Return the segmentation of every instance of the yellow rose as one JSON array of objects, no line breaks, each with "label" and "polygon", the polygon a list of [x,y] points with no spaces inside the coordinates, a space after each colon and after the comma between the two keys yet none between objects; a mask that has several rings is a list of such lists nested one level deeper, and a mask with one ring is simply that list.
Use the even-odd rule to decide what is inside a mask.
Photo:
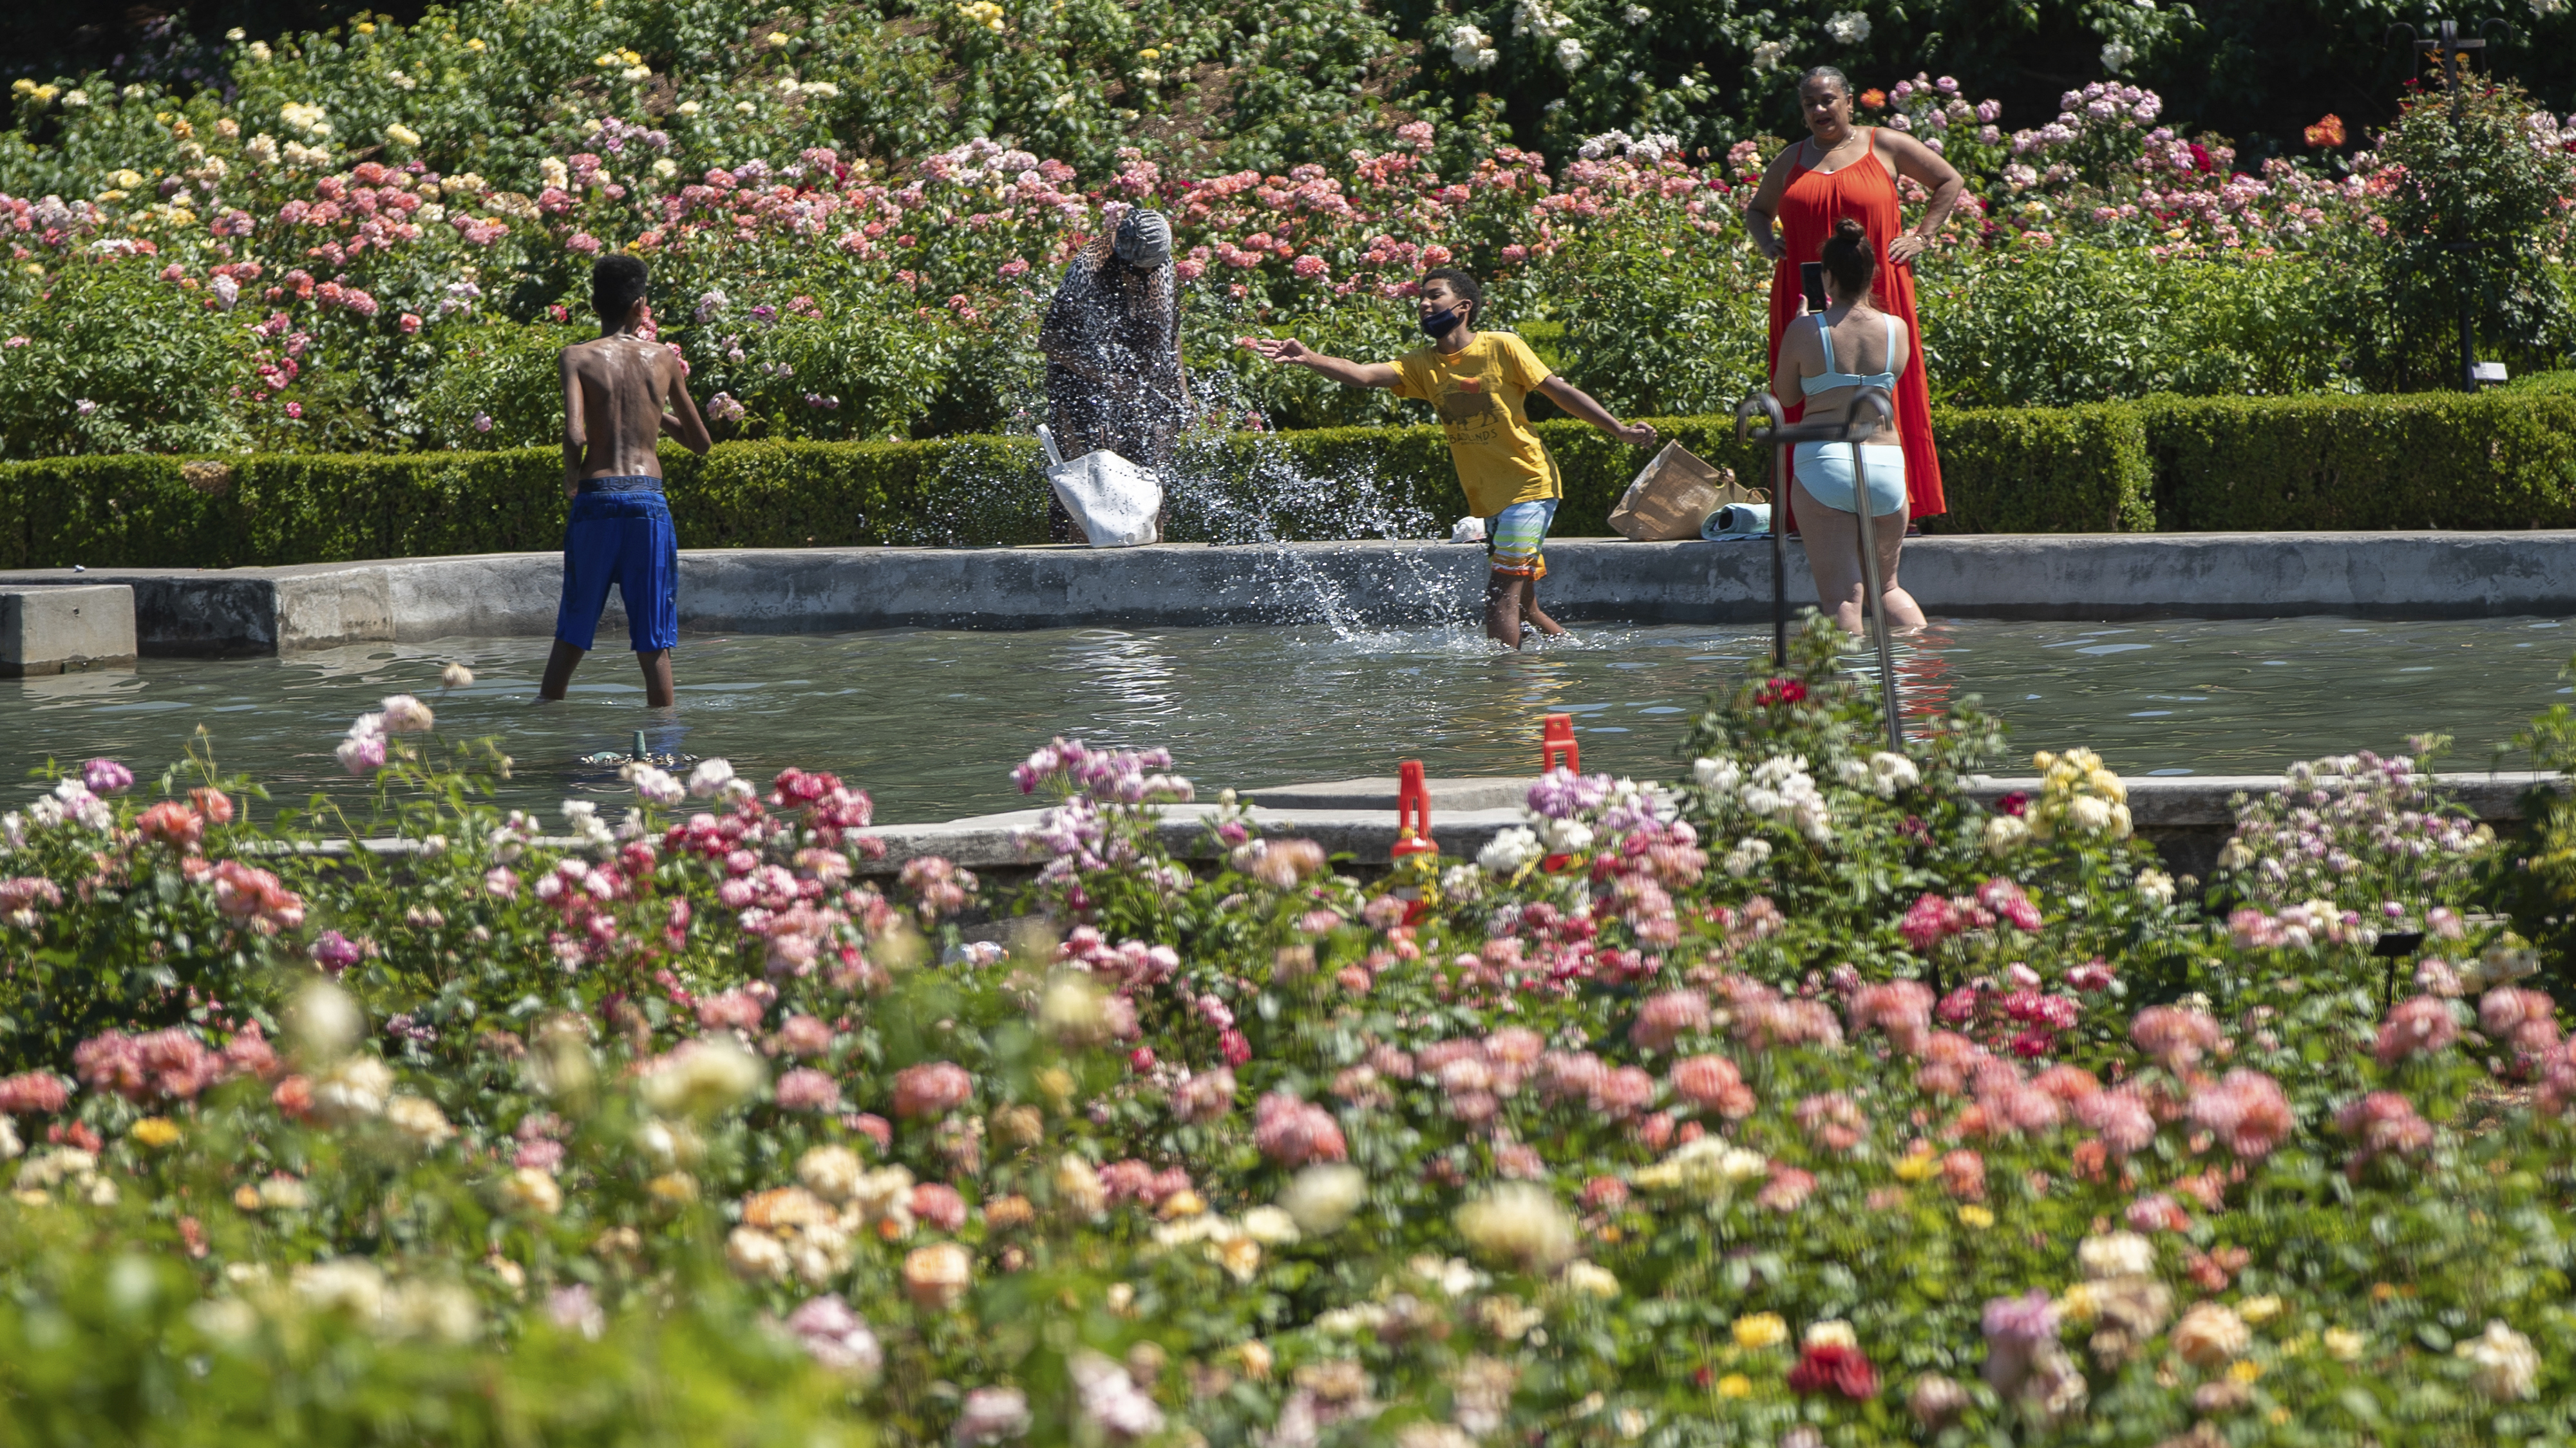
[{"label": "yellow rose", "polygon": [[1918,1183],[1928,1179],[1938,1172],[1938,1160],[1928,1148],[1913,1150],[1893,1164],[1893,1172],[1900,1180],[1910,1183]]},{"label": "yellow rose", "polygon": [[163,1117],[147,1117],[136,1122],[129,1130],[129,1135],[139,1144],[149,1148],[159,1149],[174,1145],[181,1140],[182,1132],[176,1124]]},{"label": "yellow rose", "polygon": [[1759,1313],[1740,1317],[1732,1324],[1732,1333],[1737,1346],[1748,1351],[1758,1351],[1777,1346],[1787,1340],[1788,1329],[1783,1318],[1774,1313]]},{"label": "yellow rose", "polygon": [[2252,1359],[2240,1359],[2229,1366],[2227,1373],[2228,1377],[2239,1384],[2250,1385],[2262,1376],[2263,1370],[2261,1364]]},{"label": "yellow rose", "polygon": [[2284,1302],[2277,1296],[2268,1294],[2247,1299],[2240,1303],[2238,1309],[2239,1316],[2249,1324],[2259,1326],[2279,1316],[2284,1309]]},{"label": "yellow rose", "polygon": [[2322,1335],[2323,1346],[2328,1354],[2340,1361],[2355,1362],[2362,1356],[2366,1346],[2366,1339],[2361,1333],[2348,1329],[2337,1327],[2326,1329]]},{"label": "yellow rose", "polygon": [[1247,1235],[1232,1237],[1208,1244],[1209,1254],[1239,1283],[1249,1282],[1259,1269],[1262,1259],[1262,1248],[1256,1240]]},{"label": "yellow rose", "polygon": [[2080,1324],[2091,1323],[2100,1313],[2100,1297],[2094,1283],[2080,1282],[2070,1286],[2059,1300],[2058,1309],[2070,1321]]},{"label": "yellow rose", "polygon": [[1733,1399],[1740,1399],[1749,1397],[1752,1391],[1752,1383],[1746,1376],[1736,1373],[1730,1373],[1720,1378],[1716,1384],[1716,1389],[1720,1396]]},{"label": "yellow rose", "polygon": [[1978,1230],[1985,1230],[1994,1226],[1996,1219],[1994,1213],[1989,1209],[1979,1204],[1967,1204],[1958,1208],[1958,1220],[1965,1226]]}]

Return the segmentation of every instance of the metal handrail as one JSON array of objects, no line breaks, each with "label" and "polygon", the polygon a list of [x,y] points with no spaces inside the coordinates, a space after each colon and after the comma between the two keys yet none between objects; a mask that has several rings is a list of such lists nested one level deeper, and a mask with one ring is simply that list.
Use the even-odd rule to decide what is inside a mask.
[{"label": "metal handrail", "polygon": [[[1767,391],[1744,399],[1735,410],[1738,440],[1751,442],[1754,416],[1767,417],[1773,425],[1762,434],[1775,448],[1775,475],[1783,485],[1774,491],[1773,528],[1774,549],[1775,649],[1780,662],[1785,662],[1785,587],[1782,574],[1785,546],[1780,523],[1786,513],[1787,448],[1806,442],[1854,443],[1895,422],[1893,397],[1885,388],[1861,388],[1839,422],[1786,424],[1779,400]],[[1904,733],[1892,649],[1874,547],[1876,520],[1870,510],[1864,456],[1856,446],[1854,452],[1856,518],[1860,519],[1859,548],[1865,583],[1864,614],[1870,619],[1880,665],[1883,702],[1890,749],[1904,752]]]},{"label": "metal handrail", "polygon": [[[1786,666],[1785,540],[1784,522],[1787,512],[1786,487],[1788,475],[1786,448],[1775,448],[1771,480],[1770,536],[1772,559],[1774,645],[1774,669]],[[1776,435],[1787,426],[1784,413],[1776,397],[1765,390],[1742,400],[1735,410],[1737,441],[1750,442],[1755,416],[1768,417],[1770,435]]]}]

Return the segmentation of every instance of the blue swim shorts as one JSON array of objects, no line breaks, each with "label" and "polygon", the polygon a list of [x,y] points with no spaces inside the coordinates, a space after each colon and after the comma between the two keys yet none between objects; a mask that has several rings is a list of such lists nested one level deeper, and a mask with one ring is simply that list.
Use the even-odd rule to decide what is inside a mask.
[{"label": "blue swim shorts", "polygon": [[[1816,500],[1839,512],[1857,512],[1854,445],[1846,443],[1810,443],[1798,444],[1794,450],[1794,477]],[[1897,512],[1907,505],[1906,473],[1903,446],[1891,444],[1859,444],[1857,462],[1865,466],[1872,516],[1883,516]]]},{"label": "blue swim shorts", "polygon": [[1546,574],[1542,546],[1559,506],[1559,499],[1541,499],[1512,504],[1488,521],[1488,552],[1492,572],[1498,576],[1536,581]]},{"label": "blue swim shorts", "polygon": [[618,586],[629,621],[631,647],[638,653],[669,649],[677,643],[676,535],[658,477],[585,479],[571,506],[564,542],[564,578],[555,638],[586,651],[591,649],[611,584]]}]

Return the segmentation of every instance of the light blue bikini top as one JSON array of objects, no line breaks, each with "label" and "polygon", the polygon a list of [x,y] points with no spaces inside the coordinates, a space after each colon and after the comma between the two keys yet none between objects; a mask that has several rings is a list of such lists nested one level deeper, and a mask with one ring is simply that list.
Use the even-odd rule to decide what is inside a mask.
[{"label": "light blue bikini top", "polygon": [[[1836,371],[1831,330],[1819,314],[1817,319],[1826,370],[1821,374],[1802,379],[1802,390],[1809,395],[1844,387],[1876,387],[1892,391],[1895,383],[1894,370],[1864,375]],[[1891,315],[1886,318],[1888,357],[1893,362],[1898,325]]]}]

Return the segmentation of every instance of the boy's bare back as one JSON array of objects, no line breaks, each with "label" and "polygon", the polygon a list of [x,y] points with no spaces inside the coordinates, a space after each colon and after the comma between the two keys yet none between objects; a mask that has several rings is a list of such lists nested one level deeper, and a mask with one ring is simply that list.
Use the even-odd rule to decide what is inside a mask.
[{"label": "boy's bare back", "polygon": [[566,494],[571,497],[582,478],[661,476],[655,445],[666,432],[701,454],[712,444],[682,377],[679,360],[666,348],[622,331],[562,349],[560,363],[565,395]]}]

